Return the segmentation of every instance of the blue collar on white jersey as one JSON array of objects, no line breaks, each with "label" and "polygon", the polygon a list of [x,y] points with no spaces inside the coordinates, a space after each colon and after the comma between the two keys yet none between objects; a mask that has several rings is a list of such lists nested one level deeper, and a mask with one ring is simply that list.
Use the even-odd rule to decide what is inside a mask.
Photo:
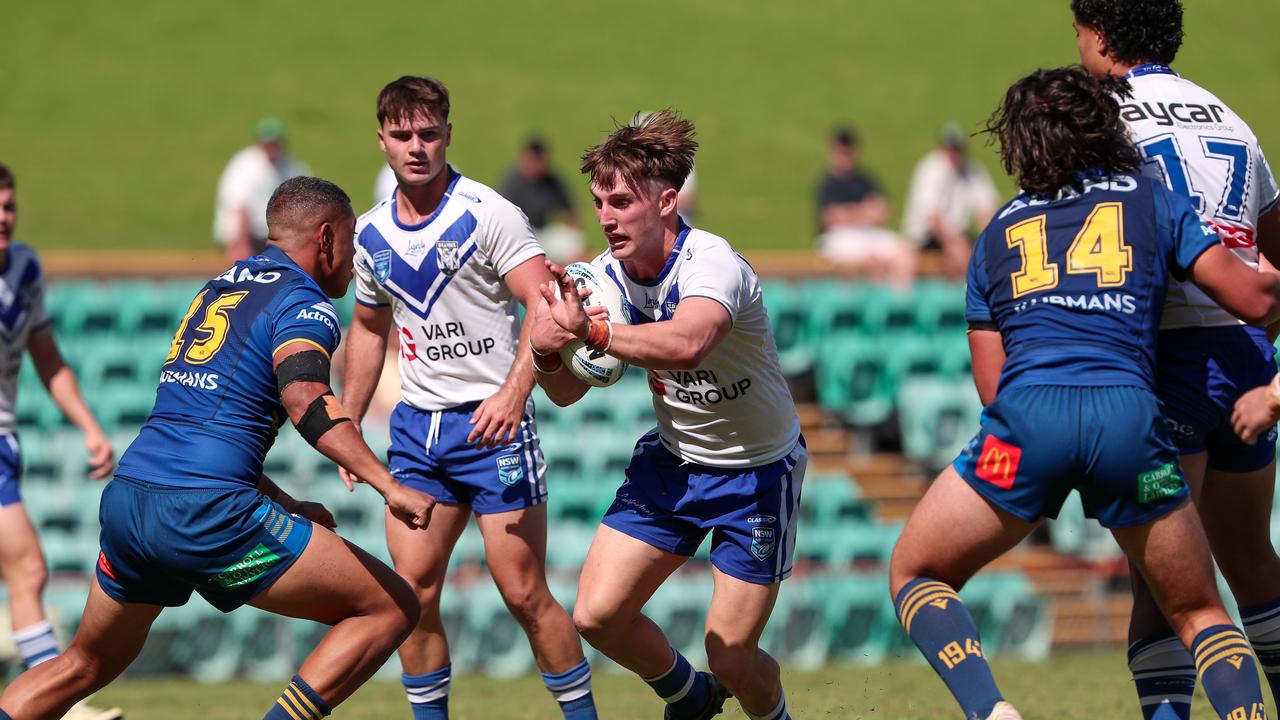
[{"label": "blue collar on white jersey", "polygon": [[1146,75],[1157,74],[1171,75],[1175,77],[1179,77],[1177,73],[1171,69],[1168,65],[1157,63],[1147,63],[1135,67],[1126,74],[1126,79],[1130,79]]},{"label": "blue collar on white jersey", "polygon": [[438,217],[450,199],[455,187],[462,176],[450,165],[446,165],[446,169],[450,174],[450,181],[440,202],[432,214],[419,223],[411,225],[402,223],[398,218],[397,205],[398,192],[392,193],[391,204],[391,216],[395,225],[403,230],[412,232],[423,229]]},{"label": "blue collar on white jersey", "polygon": [[652,280],[647,281],[634,278],[626,269],[625,263],[619,264],[629,280],[641,286],[654,287],[660,285],[670,272],[680,254],[686,238],[691,229],[681,218],[677,240],[660,273]]}]

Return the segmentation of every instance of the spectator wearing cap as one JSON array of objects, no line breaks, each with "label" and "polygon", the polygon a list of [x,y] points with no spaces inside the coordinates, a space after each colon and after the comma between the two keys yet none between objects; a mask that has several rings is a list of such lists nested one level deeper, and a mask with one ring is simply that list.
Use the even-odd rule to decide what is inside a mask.
[{"label": "spectator wearing cap", "polygon": [[524,143],[514,165],[506,172],[499,186],[499,193],[523,211],[548,257],[561,264],[584,259],[585,239],[574,214],[571,199],[561,180],[550,168],[545,140],[534,135]]},{"label": "spectator wearing cap", "polygon": [[225,252],[229,263],[260,253],[265,248],[267,239],[266,206],[274,190],[287,179],[309,173],[308,168],[285,151],[286,128],[282,121],[269,117],[260,121],[255,130],[256,142],[236,153],[224,168],[218,183],[214,223],[214,236]]},{"label": "spectator wearing cap", "polygon": [[965,132],[956,124],[947,124],[940,133],[938,145],[922,158],[915,167],[910,180],[902,228],[903,235],[918,248],[925,250],[942,250],[946,275],[954,279],[963,279],[967,267],[971,245],[970,238],[990,221],[997,207],[998,192],[990,176],[984,168],[968,156]]},{"label": "spectator wearing cap", "polygon": [[901,286],[909,284],[915,276],[918,254],[894,232],[886,227],[890,214],[890,205],[872,176],[859,167],[859,140],[852,129],[841,127],[833,131],[828,150],[828,166],[820,181],[817,196],[820,252],[824,258],[844,268]]}]

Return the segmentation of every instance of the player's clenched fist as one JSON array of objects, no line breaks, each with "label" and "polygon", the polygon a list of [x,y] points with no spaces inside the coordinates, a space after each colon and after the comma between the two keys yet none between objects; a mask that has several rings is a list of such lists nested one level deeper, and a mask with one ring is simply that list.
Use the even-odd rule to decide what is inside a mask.
[{"label": "player's clenched fist", "polygon": [[1280,397],[1276,393],[1278,386],[1274,380],[1271,385],[1254,388],[1240,397],[1235,404],[1232,416],[1232,425],[1238,436],[1245,442],[1251,444],[1255,443],[1260,435],[1276,423],[1280,415]]},{"label": "player's clenched fist", "polygon": [[397,483],[386,493],[388,508],[392,515],[411,528],[424,529],[428,526],[436,501],[432,496]]}]

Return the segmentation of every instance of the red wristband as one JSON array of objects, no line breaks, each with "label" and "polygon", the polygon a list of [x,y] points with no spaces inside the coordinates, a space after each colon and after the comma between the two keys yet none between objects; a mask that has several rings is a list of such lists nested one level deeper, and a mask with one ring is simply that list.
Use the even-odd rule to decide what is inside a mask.
[{"label": "red wristband", "polygon": [[593,350],[601,352],[607,352],[611,344],[612,336],[612,330],[611,323],[606,320],[595,320],[590,323],[587,335],[585,339],[585,345]]}]

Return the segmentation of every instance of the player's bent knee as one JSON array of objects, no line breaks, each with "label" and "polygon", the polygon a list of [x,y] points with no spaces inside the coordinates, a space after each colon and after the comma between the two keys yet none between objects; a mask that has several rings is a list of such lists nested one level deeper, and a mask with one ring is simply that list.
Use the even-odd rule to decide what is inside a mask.
[{"label": "player's bent knee", "polygon": [[609,637],[620,625],[616,616],[592,612],[583,601],[574,607],[573,620],[575,627],[581,636],[594,644],[596,640]]},{"label": "player's bent knee", "polygon": [[49,573],[43,557],[39,552],[22,559],[21,563],[16,563],[12,577],[6,575],[6,582],[10,585],[10,593],[33,595],[38,595],[42,593],[49,579]]},{"label": "player's bent knee", "polygon": [[709,670],[729,688],[739,687],[750,680],[755,671],[754,663],[758,650],[755,644],[725,644],[708,637],[706,645],[708,665]]}]

